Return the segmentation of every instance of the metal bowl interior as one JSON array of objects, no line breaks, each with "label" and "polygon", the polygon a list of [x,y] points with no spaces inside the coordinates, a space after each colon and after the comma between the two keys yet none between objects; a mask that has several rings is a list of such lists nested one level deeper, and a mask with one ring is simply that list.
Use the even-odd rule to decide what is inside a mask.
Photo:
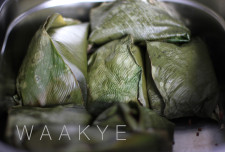
[{"label": "metal bowl interior", "polygon": [[[56,12],[61,14],[66,17],[70,17],[78,19],[84,22],[88,22],[90,9],[100,4],[104,0],[85,0],[81,1],[75,0],[65,0],[61,1],[57,0],[48,0],[50,1],[42,0],[33,1],[27,0],[5,0],[0,8],[0,52],[1,50],[0,59],[0,107],[8,100],[10,100],[9,96],[12,96],[16,93],[15,84],[16,77],[20,66],[25,55],[30,41],[33,35],[48,16]],[[206,43],[210,51],[210,53],[219,83],[222,91],[225,86],[225,72],[222,71],[225,66],[225,21],[212,10],[196,2],[185,0],[160,0],[167,3],[171,7],[178,11],[181,19],[192,31],[192,35],[201,37]],[[175,147],[174,151],[179,151],[179,146]],[[180,135],[175,132],[175,137]],[[181,123],[182,129],[186,130]],[[1,125],[5,123],[1,123],[0,128],[1,130]],[[0,116],[1,118],[1,111]]]}]

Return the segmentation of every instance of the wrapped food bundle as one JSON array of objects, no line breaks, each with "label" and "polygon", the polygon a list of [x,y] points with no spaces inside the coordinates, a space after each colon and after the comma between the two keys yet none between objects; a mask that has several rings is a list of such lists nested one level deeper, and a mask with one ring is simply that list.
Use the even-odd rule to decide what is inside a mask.
[{"label": "wrapped food bundle", "polygon": [[152,110],[146,107],[141,106],[135,103],[129,102],[131,103],[125,104],[127,103],[118,103],[102,112],[95,120],[93,124],[97,124],[101,126],[109,125],[109,127],[114,127],[119,124],[123,124],[127,126],[127,129],[132,131],[139,132],[143,132],[147,133],[152,132],[159,134],[161,134],[161,136],[164,136],[169,139],[172,145],[173,139],[174,124],[166,119],[166,118],[160,116]]},{"label": "wrapped food bundle", "polygon": [[97,114],[103,110],[107,107],[112,103],[117,102],[122,102],[126,103],[131,102],[135,102],[143,106],[148,107],[148,103],[146,87],[146,82],[145,78],[142,58],[141,53],[139,48],[133,44],[133,40],[131,36],[128,36],[122,39],[112,41],[102,46],[95,51],[90,57],[88,61],[88,103],[87,105],[90,112]]},{"label": "wrapped food bundle", "polygon": [[[133,102],[129,103],[117,103],[107,109],[100,114],[98,116],[94,121],[93,124],[102,127],[107,126],[113,129],[119,124],[125,126],[128,132],[133,134],[134,138],[127,137],[126,142],[116,143],[121,146],[111,148],[116,151],[128,150],[137,151],[150,151],[148,150],[155,151],[172,151],[173,140],[174,124],[166,119],[160,116],[148,108],[141,106]],[[130,141],[133,140],[133,142]]]},{"label": "wrapped food bundle", "polygon": [[[36,33],[32,40],[17,77],[17,92],[22,102],[21,106],[11,108],[8,113],[8,121],[6,129],[6,139],[12,145],[32,151],[60,152],[81,151],[172,151],[174,124],[166,119],[170,119],[189,116],[196,116],[213,118],[213,112],[217,104],[218,94],[218,87],[216,78],[205,43],[197,38],[191,40],[190,31],[182,22],[172,17],[175,13],[169,11],[166,5],[154,0],[117,0],[110,3],[104,3],[100,6],[91,10],[91,32],[88,40],[96,49],[87,60],[88,24],[73,19],[65,18],[58,14],[51,15]],[[118,130],[116,129],[118,125],[127,127],[121,136],[126,141],[118,140]]]},{"label": "wrapped food bundle", "polygon": [[[49,152],[58,151],[62,151],[67,146],[72,145],[72,140],[68,140],[73,138],[71,132],[78,131],[78,125],[86,126],[89,122],[91,117],[87,112],[84,107],[80,107],[70,104],[65,106],[57,106],[53,108],[29,107],[15,107],[9,110],[8,115],[8,122],[6,130],[6,138],[9,143],[18,147],[27,149],[27,150],[36,152],[43,151]],[[81,144],[77,144],[76,152],[81,148],[86,148]],[[57,150],[54,148],[57,147]]]},{"label": "wrapped food bundle", "polygon": [[100,6],[96,8],[91,10],[91,16],[90,14],[91,21],[91,25],[92,31],[88,40],[92,43],[98,44],[102,44],[112,40],[118,39],[124,36],[128,35],[132,35],[135,41],[154,40],[164,40],[170,42],[188,42],[190,39],[190,33],[189,29],[185,27],[183,23],[176,19],[170,16],[175,14],[173,11],[169,12],[169,10],[163,3],[153,0],[150,1],[146,0],[116,0],[115,2],[109,3],[104,3]]},{"label": "wrapped food bundle", "polygon": [[[170,119],[191,116],[197,116],[215,118],[214,112],[218,101],[218,86],[214,70],[206,47],[202,41],[198,39],[193,39],[190,43],[190,32],[188,28],[183,25],[180,21],[172,17],[177,12],[172,12],[164,5],[160,2],[156,1],[138,0],[118,0],[111,3],[104,3],[100,6],[91,10],[91,25],[92,31],[89,38],[90,43],[101,44],[101,46],[90,58],[88,66],[89,80],[89,98],[88,105],[96,111],[109,104],[112,99],[116,102],[121,100],[116,98],[118,89],[114,90],[111,88],[123,88],[126,82],[121,79],[116,79],[119,83],[112,85],[117,87],[112,87],[110,83],[115,82],[114,77],[120,75],[115,72],[111,73],[116,66],[116,71],[120,71],[120,67],[125,67],[120,74],[127,73],[133,69],[125,65],[126,58],[123,57],[123,61],[114,67],[108,66],[109,58],[106,52],[110,52],[114,55],[113,47],[109,45],[110,51],[104,47],[110,44],[117,45],[112,42],[124,41],[121,37],[128,35],[134,39],[134,42],[141,41],[147,43],[147,50],[142,47],[142,51],[148,52],[146,60],[146,73],[148,98],[152,109],[158,113]],[[100,50],[106,53],[99,57],[98,55]],[[96,106],[91,105],[92,101],[100,106]],[[109,80],[108,75],[113,76]],[[125,97],[121,90],[122,97]],[[177,42],[187,42],[182,44]],[[106,72],[105,67],[109,69]],[[106,64],[104,68],[101,67]],[[141,55],[140,59],[143,60]]]},{"label": "wrapped food bundle", "polygon": [[[6,130],[6,138],[9,143],[18,147],[27,149],[27,150],[36,152],[43,151],[49,152],[74,151],[74,152],[81,151],[101,151],[136,150],[141,150],[145,151],[150,149],[156,151],[169,151],[172,149],[173,129],[174,125],[164,118],[156,115],[150,109],[140,110],[144,107],[137,106],[136,104],[120,104],[116,107],[114,106],[108,109],[100,115],[100,116],[94,123],[94,125],[90,126],[90,116],[84,108],[71,105],[64,106],[59,106],[52,108],[28,107],[13,107],[9,112],[8,124]],[[142,127],[142,122],[144,129],[129,131],[125,125],[123,130],[118,130],[107,122],[111,121],[111,116],[107,117],[110,111],[113,111],[115,115],[119,115],[119,108],[130,121],[128,127],[135,125],[139,123],[139,127]],[[140,122],[133,122],[138,114],[139,113],[144,113],[140,115]],[[147,117],[152,115],[154,117],[146,122],[145,123]],[[135,115],[129,113],[130,111],[137,112],[137,114]],[[117,121],[117,125],[123,125],[124,123]],[[107,116],[106,120],[101,119]],[[149,130],[153,127],[153,131]],[[126,139],[124,140],[116,140],[118,139]],[[119,136],[116,134],[121,133]]]},{"label": "wrapped food bundle", "polygon": [[214,70],[209,56],[208,51],[203,41],[197,38],[186,44],[179,45],[163,42],[147,42],[147,51],[146,56],[147,64],[147,86],[148,94],[150,101],[151,108],[154,110],[170,119],[175,118],[190,116],[213,117],[213,112],[216,107],[218,99],[218,86]]},{"label": "wrapped food bundle", "polygon": [[22,101],[22,105],[29,106],[46,106],[62,104],[74,103],[79,105],[83,105],[87,94],[86,82],[87,74],[87,44],[88,24],[81,24],[80,21],[62,17],[60,14],[55,14],[50,17],[47,20],[41,28],[37,31],[30,44],[27,54],[24,59],[17,78],[17,91]]}]

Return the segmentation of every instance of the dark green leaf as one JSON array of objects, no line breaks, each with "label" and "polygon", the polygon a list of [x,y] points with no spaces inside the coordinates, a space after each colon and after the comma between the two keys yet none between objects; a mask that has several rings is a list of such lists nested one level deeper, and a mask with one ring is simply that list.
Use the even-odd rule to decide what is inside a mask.
[{"label": "dark green leaf", "polygon": [[24,59],[17,78],[17,90],[22,100],[22,104],[28,106],[45,106],[62,104],[75,103],[81,106],[85,100],[86,102],[87,91],[86,87],[87,69],[87,44],[88,24],[80,24],[80,21],[64,18],[60,14],[55,14],[50,17],[47,20],[41,28],[37,31],[30,44],[27,54]]},{"label": "dark green leaf", "polygon": [[132,35],[135,41],[150,40],[165,40],[171,42],[186,42],[190,40],[190,33],[189,29],[185,27],[183,23],[172,17],[171,15],[175,16],[172,12],[168,12],[168,9],[159,2],[152,0],[150,2],[147,0],[116,0],[115,2],[109,3],[104,3],[100,6],[96,8],[91,10],[91,22],[92,32],[89,38],[90,43],[102,44],[106,42],[120,38],[126,35]]},{"label": "dark green leaf", "polygon": [[[47,151],[50,149],[55,149],[56,144],[63,145],[65,146],[66,142],[64,140],[58,141],[64,125],[68,128],[66,129],[69,130],[74,126],[81,125],[87,125],[89,122],[91,117],[87,112],[84,107],[79,107],[72,105],[68,105],[66,106],[59,106],[51,108],[27,107],[14,107],[9,110],[7,127],[6,130],[6,138],[9,143],[18,147],[21,147],[29,149],[33,151],[37,151],[41,149]],[[48,136],[43,136],[43,140],[39,140],[42,134],[43,129],[45,125],[47,126],[52,139],[52,141],[50,141]],[[33,130],[31,134],[31,140],[27,139],[26,131],[25,130],[22,137],[22,130],[25,125],[29,134],[33,125]],[[21,137],[21,140],[17,128],[18,127]],[[50,142],[46,142],[47,139]],[[66,138],[65,136],[61,139]],[[45,129],[45,134],[47,133]],[[64,129],[64,134],[66,133]]]},{"label": "dark green leaf", "polygon": [[100,125],[104,126],[109,125],[110,127],[114,127],[119,124],[128,126],[126,128],[131,131],[140,132],[152,132],[165,135],[167,138],[168,136],[172,143],[173,140],[174,124],[167,120],[167,119],[160,116],[150,109],[145,107],[140,106],[135,103],[129,103],[127,104],[123,103],[119,103],[112,106],[103,112],[98,116],[94,122],[95,125]]},{"label": "dark green leaf", "polygon": [[[81,131],[85,129],[88,125],[90,117],[87,113],[84,108],[80,107],[74,107],[73,105],[63,106],[65,107],[60,106],[52,108],[24,107],[17,107],[13,108],[9,111],[9,115],[7,128],[6,133],[6,138],[9,143],[17,147],[21,148],[26,149],[32,152],[64,152],[97,151],[95,152],[104,151],[120,151],[125,150],[140,151],[147,151],[152,150],[156,152],[166,151],[170,151],[172,149],[172,145],[171,140],[167,139],[167,134],[158,133],[158,130],[155,131],[155,127],[164,128],[158,125],[151,125],[154,130],[146,132],[131,132],[124,130],[122,131],[120,128],[119,132],[124,132],[117,135],[118,131],[117,132],[116,128],[107,127],[103,135],[102,135],[97,126],[98,124],[89,127],[83,132],[87,135],[81,134],[79,139],[79,126]],[[31,135],[29,140],[25,130],[23,135],[21,134],[24,126],[26,126],[29,135]],[[99,124],[102,132],[106,126]],[[173,126],[165,120],[164,123]],[[64,136],[59,137],[63,132]],[[32,124],[34,126],[31,133]],[[46,125],[47,130],[43,130]],[[161,119],[157,120],[158,122],[162,121]],[[21,135],[17,134],[19,129],[20,134]],[[125,140],[117,140],[119,139],[127,139]],[[122,125],[121,123],[116,125]],[[16,125],[18,126],[18,131],[16,126]],[[42,136],[43,132],[45,135]],[[68,135],[64,134],[68,133]]]},{"label": "dark green leaf", "polygon": [[160,112],[168,118],[174,118],[197,115],[203,117],[212,117],[213,111],[217,105],[218,95],[218,86],[216,78],[214,71],[208,52],[207,48],[203,41],[199,39],[193,39],[190,43],[179,45],[163,42],[147,42],[147,48],[149,57],[151,64],[147,69],[148,76],[147,79],[148,96],[149,96],[151,106],[155,111]]},{"label": "dark green leaf", "polygon": [[135,102],[147,107],[149,106],[147,97],[146,84],[143,67],[143,63],[140,50],[137,46],[136,47],[133,43],[132,37],[129,36],[122,39],[112,41],[102,46],[95,52],[91,56],[88,61],[88,95],[88,108],[90,112],[97,113],[101,112],[104,108],[108,107],[111,103],[118,102]]}]

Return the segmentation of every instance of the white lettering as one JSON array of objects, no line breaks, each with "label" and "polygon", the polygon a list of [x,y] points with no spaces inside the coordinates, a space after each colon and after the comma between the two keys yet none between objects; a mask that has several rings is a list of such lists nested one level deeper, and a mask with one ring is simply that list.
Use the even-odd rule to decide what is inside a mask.
[{"label": "white lettering", "polygon": [[121,132],[118,131],[119,127],[126,127],[126,125],[117,125],[116,128],[116,140],[127,140],[125,139],[120,139],[118,136],[119,133],[127,133],[124,131],[119,131]]},{"label": "white lettering", "polygon": [[[48,136],[51,141],[52,139],[47,126],[45,124],[43,131],[42,130],[42,135],[41,135],[40,139],[41,141],[43,136]],[[45,130],[47,131],[47,134],[44,134]]]},{"label": "white lettering", "polygon": [[83,134],[85,135],[88,140],[91,140],[89,138],[84,131],[88,128],[89,128],[89,124],[81,133],[80,130],[80,124],[79,126],[79,141],[80,139],[80,135]]},{"label": "white lettering", "polygon": [[[71,139],[68,133],[66,126],[64,125],[59,138],[58,140],[61,140],[62,135],[63,136],[67,136],[70,141]],[[64,135],[63,132],[65,129],[66,133]]]},{"label": "white lettering", "polygon": [[108,128],[108,124],[103,131],[102,131],[98,125],[97,126],[98,128],[101,133],[102,137],[102,141],[103,139],[103,135],[107,128]]},{"label": "white lettering", "polygon": [[28,140],[30,140],[32,133],[33,129],[33,125],[32,124],[31,130],[28,136],[28,133],[26,125],[23,126],[23,129],[21,135],[18,127],[18,125],[16,125],[17,130],[18,134],[20,140],[22,140],[23,134],[24,134],[24,130],[25,130]]}]

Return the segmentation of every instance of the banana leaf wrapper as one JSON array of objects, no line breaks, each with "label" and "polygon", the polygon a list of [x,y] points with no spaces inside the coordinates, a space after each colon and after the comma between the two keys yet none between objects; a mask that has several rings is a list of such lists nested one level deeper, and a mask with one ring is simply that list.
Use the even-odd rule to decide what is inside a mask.
[{"label": "banana leaf wrapper", "polygon": [[147,133],[147,132],[151,133],[152,132],[157,133],[166,138],[170,139],[171,145],[173,141],[173,137],[174,129],[175,125],[171,122],[169,121],[165,118],[160,116],[152,110],[148,108],[140,106],[135,103],[127,103],[129,104],[123,103],[119,103],[114,105],[107,109],[98,116],[93,123],[93,124],[98,125],[96,124],[104,126],[109,125],[109,127],[114,127],[119,124],[123,124],[127,126],[126,129],[132,131],[139,132],[143,132]]},{"label": "banana leaf wrapper", "polygon": [[[79,128],[77,125],[73,125],[69,124],[71,125],[67,125],[68,132],[70,136],[71,141],[66,137],[62,137],[62,139],[58,140],[63,127],[63,125],[48,125],[48,129],[51,136],[52,140],[49,140],[49,138],[43,136],[42,140],[40,140],[40,136],[42,133],[44,126],[40,125],[36,129],[34,126],[31,139],[29,141],[26,137],[22,143],[22,147],[17,147],[19,148],[27,150],[31,152],[79,152],[83,151],[88,152],[97,152],[122,151],[126,150],[138,152],[139,151],[146,151],[152,150],[150,151],[158,152],[171,151],[171,146],[168,141],[168,140],[155,133],[124,133],[127,134],[119,137],[122,139],[126,139],[125,141],[121,140],[122,141],[116,140],[116,134],[115,129],[109,129],[104,133],[104,137],[102,141],[101,135],[99,131],[96,127],[91,127],[84,131],[90,139],[89,141],[83,134],[80,140],[78,139],[79,133]],[[82,130],[87,126],[80,126]]]},{"label": "banana leaf wrapper", "polygon": [[[86,128],[90,119],[90,115],[86,111],[84,108],[71,105],[65,106],[60,106],[52,108],[44,108],[34,107],[30,108],[26,107],[20,107],[12,108],[9,112],[8,123],[6,133],[6,138],[9,143],[19,148],[25,149],[31,152],[65,152],[96,151],[96,152],[103,151],[122,151],[126,150],[139,151],[147,151],[151,150],[157,152],[165,151],[166,150],[171,149],[171,145],[168,141],[168,139],[154,132],[132,132],[121,130],[119,130],[124,132],[118,136],[119,139],[127,139],[125,140],[117,140],[116,133],[116,128],[107,128],[104,134],[103,139],[99,130],[95,125],[91,126],[85,130],[85,134],[87,135],[89,139],[83,134],[79,137],[79,125],[82,130]],[[29,141],[25,133],[22,136],[22,140],[18,135],[17,125],[21,134],[24,125],[26,125],[29,134],[33,125],[32,133]],[[66,136],[62,136],[59,141],[60,135],[64,126],[66,126],[70,139]],[[44,126],[47,126],[51,139],[50,141],[49,136],[44,136],[41,138],[43,131]],[[99,125],[102,131],[103,131],[106,126]],[[45,130],[45,135],[48,132]],[[64,129],[64,135],[66,132]]]},{"label": "banana leaf wrapper", "polygon": [[102,44],[106,42],[120,38],[126,35],[132,35],[135,41],[152,40],[163,40],[169,42],[188,42],[190,39],[190,30],[180,21],[172,17],[178,15],[173,11],[169,11],[170,9],[160,2],[152,0],[150,2],[147,0],[116,0],[115,2],[109,3],[104,3],[100,6],[91,10],[91,16],[90,14],[91,23],[91,27],[92,31],[89,40],[92,43],[98,44]]},{"label": "banana leaf wrapper", "polygon": [[133,44],[133,40],[131,36],[128,36],[122,39],[115,40],[104,45],[97,49],[90,57],[88,61],[88,101],[87,108],[92,114],[97,115],[108,107],[113,103],[120,102],[124,102],[126,103],[131,102],[135,102],[145,107],[149,107],[148,99],[147,96],[146,83],[141,52],[139,48]]},{"label": "banana leaf wrapper", "polygon": [[217,80],[215,74],[207,48],[203,41],[199,38],[194,38],[192,41],[186,44],[179,45],[163,42],[147,42],[147,69],[147,84],[148,96],[150,101],[150,105],[152,109],[170,119],[188,116],[194,116],[207,117],[214,118],[214,111],[216,107],[218,100],[218,87]]},{"label": "banana leaf wrapper", "polygon": [[58,14],[54,14],[49,17],[42,27],[37,31],[30,44],[26,55],[21,66],[17,79],[17,90],[18,94],[22,100],[22,105],[29,106],[47,106],[63,104],[75,103],[78,105],[82,105],[85,100],[86,102],[87,94],[86,82],[87,74],[87,44],[88,24],[82,24],[76,20],[65,18]]},{"label": "banana leaf wrapper", "polygon": [[[20,106],[11,108],[8,113],[8,120],[6,128],[5,137],[7,142],[19,148],[23,148],[27,149],[36,147],[38,149],[39,144],[45,145],[42,149],[46,148],[46,152],[48,148],[45,147],[46,146],[48,147],[48,142],[44,141],[40,141],[40,137],[42,133],[43,129],[46,124],[52,137],[59,136],[63,127],[65,124],[66,126],[73,125],[87,125],[92,117],[88,113],[84,107],[79,106],[75,106],[71,104],[64,106],[58,106],[51,108],[29,107],[22,107]],[[33,125],[33,129],[31,134],[31,138],[32,139],[28,140],[24,130],[23,136],[21,133],[25,125],[29,134]],[[20,138],[16,125],[20,131],[21,139]],[[60,143],[57,137],[57,141],[55,138],[55,142]],[[63,141],[62,144],[66,144]],[[43,139],[45,138],[43,135]],[[58,130],[58,132],[55,131]],[[51,147],[54,148],[56,147]]]}]

